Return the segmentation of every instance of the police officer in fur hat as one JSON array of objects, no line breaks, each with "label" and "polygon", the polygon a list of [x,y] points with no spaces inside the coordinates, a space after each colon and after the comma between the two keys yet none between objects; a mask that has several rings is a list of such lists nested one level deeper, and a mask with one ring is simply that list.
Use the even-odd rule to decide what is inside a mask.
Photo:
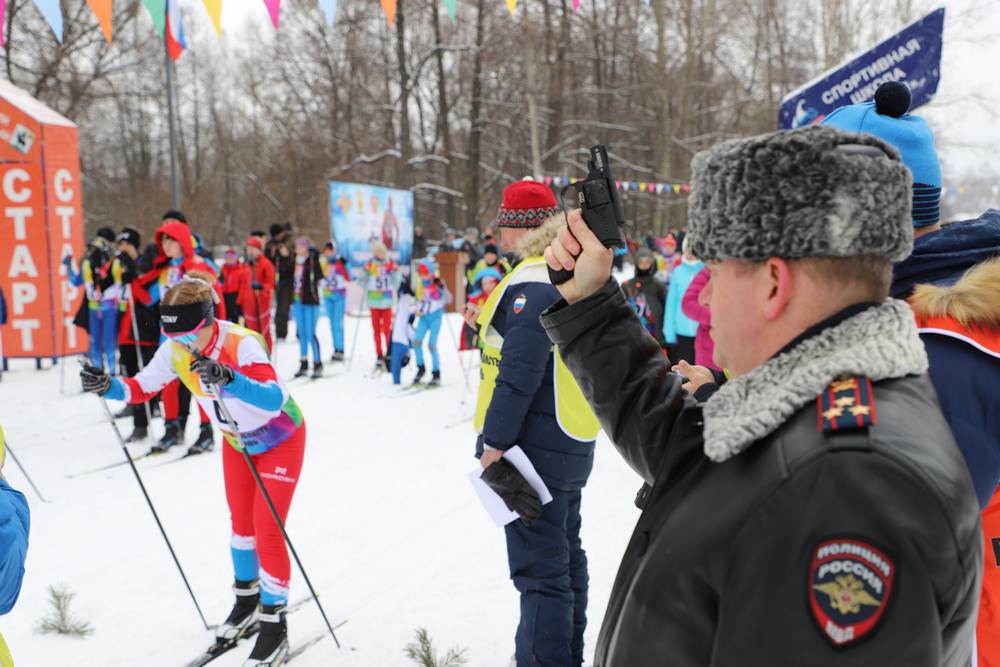
[{"label": "police officer in fur hat", "polygon": [[[485,471],[483,477],[522,518],[505,526],[510,576],[520,595],[520,620],[515,639],[517,667],[582,665],[588,589],[587,559],[581,543],[581,492],[591,472],[599,425],[582,392],[553,348],[539,322],[540,313],[560,297],[550,282],[542,254],[564,220],[550,187],[529,179],[513,183],[505,189],[495,225],[500,229],[501,250],[515,254],[517,261],[483,305],[474,323],[482,341],[482,373],[476,412],[477,454]],[[554,498],[543,506],[520,503],[531,490],[518,489],[518,477],[503,457],[506,451],[517,445],[525,453]]]},{"label": "police officer in fur hat", "polygon": [[694,157],[689,232],[692,251],[707,263],[716,362],[730,370],[733,378],[702,405],[688,395],[610,277],[611,257],[576,211],[544,254],[550,267],[576,270],[574,278],[558,288],[563,298],[540,318],[620,453],[652,488],[623,559],[598,641],[594,666],[675,665],[935,665],[959,667],[970,664],[982,551],[976,495],[927,375],[928,361],[909,307],[888,297],[893,264],[911,251],[911,177],[894,148],[873,136],[812,127],[723,143]]}]

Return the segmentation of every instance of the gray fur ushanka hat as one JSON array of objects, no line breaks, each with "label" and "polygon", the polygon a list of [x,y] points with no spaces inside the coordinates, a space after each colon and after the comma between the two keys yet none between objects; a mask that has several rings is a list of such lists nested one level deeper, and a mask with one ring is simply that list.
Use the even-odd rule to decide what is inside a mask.
[{"label": "gray fur ushanka hat", "polygon": [[772,257],[784,258],[878,256],[899,262],[912,252],[911,195],[911,175],[895,148],[869,134],[842,132],[829,127],[813,126],[728,141],[695,155],[692,164],[692,186],[689,204],[689,229],[690,249],[700,260],[735,260],[760,261]]}]

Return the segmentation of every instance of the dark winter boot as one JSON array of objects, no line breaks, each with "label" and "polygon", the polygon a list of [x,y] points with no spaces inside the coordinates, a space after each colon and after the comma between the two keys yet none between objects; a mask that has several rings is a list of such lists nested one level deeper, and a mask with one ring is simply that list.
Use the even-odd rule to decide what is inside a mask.
[{"label": "dark winter boot", "polygon": [[248,660],[244,663],[244,667],[270,667],[282,664],[287,656],[289,649],[284,604],[275,606],[261,606],[258,615],[260,630],[253,650]]},{"label": "dark winter boot", "polygon": [[440,370],[436,370],[432,372],[432,379],[428,382],[428,386],[440,386]]},{"label": "dark winter boot", "polygon": [[386,368],[386,357],[383,355],[379,355],[376,361],[375,368],[375,372],[380,372]]},{"label": "dark winter boot", "polygon": [[179,419],[174,419],[165,421],[165,432],[163,436],[150,450],[150,454],[159,454],[165,452],[172,447],[181,444],[183,440],[183,431],[181,427],[181,423]]},{"label": "dark winter boot", "polygon": [[343,351],[338,350],[334,352],[331,358],[331,362],[341,362],[345,360],[345,356]]},{"label": "dark winter boot", "polygon": [[216,638],[218,642],[233,643],[237,641],[251,630],[256,622],[256,613],[259,600],[259,586],[257,581],[244,581],[236,580],[233,588],[236,598],[234,606],[228,617],[216,630]]},{"label": "dark winter boot", "polygon": [[308,359],[302,358],[304,359],[300,359],[300,365],[299,370],[295,373],[294,377],[297,378],[306,376],[308,373]]},{"label": "dark winter boot", "polygon": [[323,364],[320,362],[315,362],[313,368],[311,376],[312,380],[313,379],[323,378]]},{"label": "dark winter boot", "polygon": [[416,374],[413,380],[413,384],[415,385],[419,384],[426,373],[426,368],[422,365],[418,365]]},{"label": "dark winter boot", "polygon": [[207,422],[200,425],[199,435],[195,443],[188,449],[187,456],[196,455],[212,451],[214,447],[214,435],[211,424]]},{"label": "dark winter boot", "polygon": [[148,429],[145,427],[135,427],[131,435],[126,438],[126,443],[135,443],[144,440],[148,437]]}]

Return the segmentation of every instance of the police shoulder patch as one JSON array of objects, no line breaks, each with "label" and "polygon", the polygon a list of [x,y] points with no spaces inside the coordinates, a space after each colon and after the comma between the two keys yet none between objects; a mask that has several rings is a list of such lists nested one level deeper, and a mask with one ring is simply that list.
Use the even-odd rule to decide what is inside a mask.
[{"label": "police shoulder patch", "polygon": [[834,538],[821,541],[813,550],[809,572],[809,604],[812,615],[824,637],[835,647],[846,647],[870,636],[884,617],[890,601],[896,572],[893,560],[882,551],[863,539],[851,538]]},{"label": "police shoulder patch", "polygon": [[822,432],[862,429],[876,424],[877,416],[870,377],[864,376],[844,376],[834,380],[817,398],[817,427]]},{"label": "police shoulder patch", "polygon": [[527,296],[523,293],[519,293],[515,298],[513,302],[513,310],[515,314],[519,314],[523,310],[527,303]]}]

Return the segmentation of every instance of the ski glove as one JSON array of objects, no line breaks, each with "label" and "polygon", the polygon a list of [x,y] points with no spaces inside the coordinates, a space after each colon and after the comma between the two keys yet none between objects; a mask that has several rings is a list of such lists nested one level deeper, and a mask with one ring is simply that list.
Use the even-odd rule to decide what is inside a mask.
[{"label": "ski glove", "polygon": [[111,377],[102,369],[89,364],[84,364],[80,372],[83,391],[97,394],[101,397],[110,390],[112,382]]},{"label": "ski glove", "polygon": [[207,386],[223,386],[233,381],[234,377],[234,373],[231,368],[207,357],[198,355],[190,366],[192,371],[198,374],[203,384]]},{"label": "ski glove", "polygon": [[257,282],[253,282],[251,285],[251,289],[258,291],[262,289],[263,289],[263,287],[261,283]]},{"label": "ski glove", "polygon": [[520,515],[522,520],[526,526],[530,526],[541,514],[541,503],[538,495],[521,474],[511,463],[502,458],[485,469],[481,476],[482,481],[486,483],[504,502],[508,509]]}]

